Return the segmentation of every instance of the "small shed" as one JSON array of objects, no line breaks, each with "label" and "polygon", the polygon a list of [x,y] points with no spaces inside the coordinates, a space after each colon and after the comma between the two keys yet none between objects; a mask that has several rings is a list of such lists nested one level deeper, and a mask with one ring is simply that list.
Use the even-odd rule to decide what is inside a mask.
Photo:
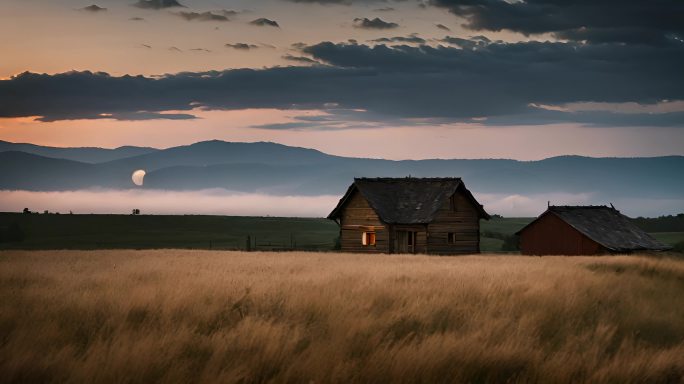
[{"label": "small shed", "polygon": [[477,202],[460,178],[356,178],[328,218],[337,222],[340,227],[340,244],[343,251],[366,253],[420,253],[443,254],[466,254],[479,252],[479,219],[490,219],[482,205]]},{"label": "small shed", "polygon": [[535,220],[516,233],[520,238],[520,250],[523,255],[594,255],[620,253],[629,253],[637,251],[663,251],[671,248],[659,242],[638,227],[611,205],[611,207],[605,206],[551,206]]}]

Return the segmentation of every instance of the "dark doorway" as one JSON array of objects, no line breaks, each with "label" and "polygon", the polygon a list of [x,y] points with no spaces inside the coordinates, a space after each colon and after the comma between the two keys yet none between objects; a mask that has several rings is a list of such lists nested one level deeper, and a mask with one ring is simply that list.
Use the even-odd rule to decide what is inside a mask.
[{"label": "dark doorway", "polygon": [[395,251],[398,253],[416,253],[416,248],[417,232],[413,231],[396,231],[396,244]]}]

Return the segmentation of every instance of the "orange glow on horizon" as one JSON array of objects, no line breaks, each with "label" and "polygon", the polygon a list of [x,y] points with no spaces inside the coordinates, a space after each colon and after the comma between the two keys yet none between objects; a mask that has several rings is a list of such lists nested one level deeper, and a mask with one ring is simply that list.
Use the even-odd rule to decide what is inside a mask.
[{"label": "orange glow on horizon", "polygon": [[[324,129],[275,129],[253,128],[259,125],[297,122],[296,116],[324,116],[326,111],[310,110],[252,109],[229,111],[209,111],[196,109],[189,111],[166,111],[166,113],[191,113],[199,118],[192,120],[167,120],[163,119],[128,121],[109,119],[40,122],[36,117],[0,118],[0,140],[58,147],[92,146],[110,148],[127,145],[165,148],[214,139],[237,142],[269,141],[292,146],[312,148],[334,155],[393,159],[458,158],[510,158],[522,160],[536,160],[559,155],[610,156],[653,156],[681,154],[680,144],[684,139],[684,131],[678,128],[664,127],[627,127],[618,131],[611,129],[596,129],[575,124],[560,124],[541,126],[491,126],[459,123],[430,125],[425,122],[415,126],[392,127],[379,124],[372,128]],[[643,135],[648,135],[651,145],[645,150],[643,143]]]}]

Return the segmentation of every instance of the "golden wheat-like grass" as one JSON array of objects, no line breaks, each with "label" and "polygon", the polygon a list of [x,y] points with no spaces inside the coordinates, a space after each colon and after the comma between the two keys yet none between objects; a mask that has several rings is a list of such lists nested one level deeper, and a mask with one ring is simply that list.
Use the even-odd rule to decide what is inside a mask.
[{"label": "golden wheat-like grass", "polygon": [[463,382],[650,382],[675,383],[684,381],[684,261],[631,256],[613,257],[541,257],[497,256],[445,257],[411,256],[376,256],[324,253],[256,253],[161,250],[157,251],[57,251],[0,253],[0,382],[236,382],[249,383],[272,382],[369,382],[444,383]]}]

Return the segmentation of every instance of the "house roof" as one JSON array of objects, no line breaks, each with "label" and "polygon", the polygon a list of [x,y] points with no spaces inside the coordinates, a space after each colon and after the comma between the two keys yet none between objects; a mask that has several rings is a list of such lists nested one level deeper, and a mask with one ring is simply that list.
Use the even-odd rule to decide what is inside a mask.
[{"label": "house roof", "polygon": [[666,250],[672,248],[661,243],[631,222],[629,218],[613,207],[603,206],[549,206],[547,210],[535,220],[515,234],[520,234],[544,216],[548,214],[553,214],[589,238],[612,251],[619,252],[642,250]]},{"label": "house roof", "polygon": [[327,218],[334,219],[338,217],[347,200],[357,191],[365,198],[383,222],[391,224],[423,224],[431,222],[444,202],[460,188],[464,190],[468,199],[473,203],[482,218],[489,219],[489,215],[466,188],[460,178],[419,178],[408,177],[404,178],[355,178],[353,183]]}]

